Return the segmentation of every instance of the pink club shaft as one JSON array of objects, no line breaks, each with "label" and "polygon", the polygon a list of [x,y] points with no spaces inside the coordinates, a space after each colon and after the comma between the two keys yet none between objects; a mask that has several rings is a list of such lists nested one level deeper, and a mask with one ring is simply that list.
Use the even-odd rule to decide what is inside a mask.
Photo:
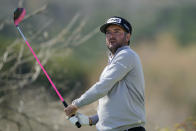
[{"label": "pink club shaft", "polygon": [[[16,26],[19,32],[25,41],[30,50],[34,56],[36,60],[40,66],[43,71],[45,75],[49,81],[53,88],[56,92],[63,104],[65,108],[68,106],[66,102],[65,102],[63,98],[57,89],[53,82],[44,68],[36,55],[28,42],[20,29],[18,24],[22,21],[24,17],[26,12],[24,8],[17,8],[14,13],[14,23]],[[75,115],[71,115],[73,116],[69,118],[71,119],[72,117],[74,120],[75,125],[79,128],[81,127],[81,125]]]},{"label": "pink club shaft", "polygon": [[[46,71],[40,62],[38,58],[34,52],[30,45],[23,34],[18,25],[16,25],[17,28],[23,38],[28,46],[30,50],[34,56],[36,60],[40,66],[47,78],[56,92],[62,102],[65,108],[66,107],[68,106],[67,103],[66,103],[61,95],[54,84]],[[79,119],[74,116],[76,115],[72,115],[72,117],[70,117],[75,119],[75,124],[79,129],[81,126],[81,125],[78,120]]]},{"label": "pink club shaft", "polygon": [[18,25],[17,28],[21,35],[25,41],[30,50],[34,56],[36,60],[40,66],[47,78],[56,92],[60,99],[63,103],[64,105],[65,103],[65,102],[63,98],[57,89],[55,85],[51,79],[46,71],[40,62],[37,56],[36,55],[28,42],[20,29]]}]

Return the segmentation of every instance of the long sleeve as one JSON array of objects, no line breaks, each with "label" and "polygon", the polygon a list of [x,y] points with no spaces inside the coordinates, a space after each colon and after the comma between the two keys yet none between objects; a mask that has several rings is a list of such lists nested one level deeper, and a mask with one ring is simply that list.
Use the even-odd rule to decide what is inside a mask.
[{"label": "long sleeve", "polygon": [[105,96],[112,88],[115,84],[126,76],[126,74],[134,68],[134,58],[131,53],[128,53],[124,50],[122,50],[115,56],[110,64],[105,68],[104,72],[101,77],[100,80],[89,89],[79,98],[75,100],[74,100],[72,104],[74,104],[78,107],[83,107],[81,106],[87,105]]}]

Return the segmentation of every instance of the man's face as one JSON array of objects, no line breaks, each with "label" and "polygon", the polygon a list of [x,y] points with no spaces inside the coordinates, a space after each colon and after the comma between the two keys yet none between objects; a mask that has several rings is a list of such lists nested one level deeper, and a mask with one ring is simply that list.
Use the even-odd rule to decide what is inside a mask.
[{"label": "man's face", "polygon": [[112,53],[113,54],[115,53],[117,49],[125,45],[127,45],[128,42],[130,38],[130,34],[125,32],[120,26],[116,25],[109,25],[111,26],[107,27],[106,32],[106,44],[108,48]]}]

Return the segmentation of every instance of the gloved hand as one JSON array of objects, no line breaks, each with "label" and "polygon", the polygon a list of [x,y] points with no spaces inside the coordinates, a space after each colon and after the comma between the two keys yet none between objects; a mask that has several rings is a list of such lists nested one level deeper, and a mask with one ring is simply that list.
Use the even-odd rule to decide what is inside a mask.
[{"label": "gloved hand", "polygon": [[[76,119],[77,118],[79,122],[82,126],[86,126],[91,124],[91,121],[89,117],[85,115],[78,112],[75,114]],[[74,121],[73,121],[71,117],[69,120],[71,123],[75,125]]]}]

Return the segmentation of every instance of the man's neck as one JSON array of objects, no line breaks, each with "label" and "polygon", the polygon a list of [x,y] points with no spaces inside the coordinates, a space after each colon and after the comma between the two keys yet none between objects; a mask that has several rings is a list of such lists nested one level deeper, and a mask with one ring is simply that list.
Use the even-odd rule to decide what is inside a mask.
[{"label": "man's neck", "polygon": [[114,51],[112,51],[110,50],[112,56],[114,56],[118,51],[120,49],[123,47],[128,46],[127,44],[120,46]]}]

